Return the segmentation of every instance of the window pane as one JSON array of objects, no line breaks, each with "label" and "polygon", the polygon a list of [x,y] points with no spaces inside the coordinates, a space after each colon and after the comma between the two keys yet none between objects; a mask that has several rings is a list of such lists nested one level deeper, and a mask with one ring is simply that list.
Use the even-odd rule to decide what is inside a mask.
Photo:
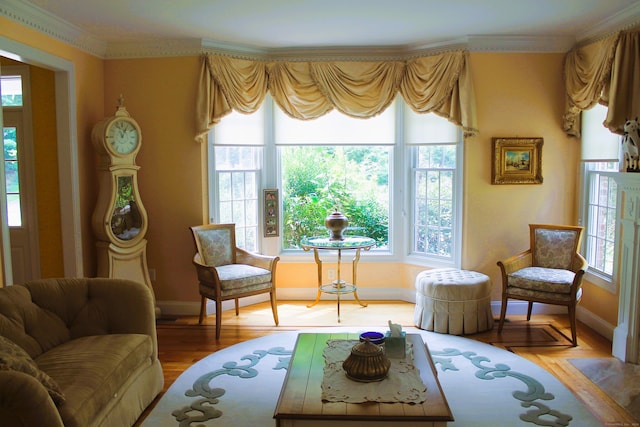
[{"label": "window pane", "polygon": [[347,234],[368,236],[376,240],[378,248],[388,246],[389,232],[389,180],[391,151],[388,147],[330,146],[289,146],[280,148],[282,164],[283,199],[283,241],[284,249],[300,248],[299,241],[304,237],[328,233],[323,220],[336,208],[349,218],[349,225],[345,232]]},{"label": "window pane", "polygon": [[214,151],[218,189],[218,220],[222,223],[234,223],[236,227],[236,245],[249,251],[258,251],[257,239],[259,222],[258,183],[259,158],[261,157],[261,149],[257,147],[240,147],[215,147]]},{"label": "window pane", "polygon": [[[421,145],[414,148],[413,153],[416,165],[414,171],[416,187],[414,191],[414,209],[413,213],[416,239],[413,245],[413,251],[417,253],[449,258],[453,256],[454,198],[454,168],[456,164],[455,153],[455,145]],[[423,229],[423,224],[427,224],[428,228],[425,233]]]},{"label": "window pane", "polygon": [[382,113],[374,117],[366,119],[356,119],[345,115],[335,110],[319,118],[312,120],[300,120],[294,119],[285,114],[280,108],[275,108],[275,137],[276,143],[282,145],[325,144],[365,144],[369,145],[380,144],[395,144],[395,108],[393,104]]},{"label": "window pane", "polygon": [[22,226],[20,194],[19,168],[18,159],[17,128],[13,127],[4,127],[3,133],[5,180],[7,199],[8,226]]},{"label": "window pane", "polygon": [[214,131],[213,137],[215,145],[264,145],[264,108],[260,107],[256,113],[248,115],[233,111],[222,119],[220,123],[213,127]]},{"label": "window pane", "polygon": [[8,222],[8,226],[12,227],[18,227],[22,225],[21,213],[20,194],[7,194],[7,208]]},{"label": "window pane", "polygon": [[22,95],[22,83],[21,76],[17,75],[15,76],[4,76],[0,77],[0,84],[1,102],[2,106],[23,106]]},{"label": "window pane", "polygon": [[232,211],[232,203],[230,202],[220,202],[219,209],[219,219],[220,223],[233,223]]},{"label": "window pane", "polygon": [[425,144],[452,143],[457,141],[459,137],[459,131],[457,127],[446,119],[434,114],[420,114],[413,111],[407,106],[405,109],[405,139],[408,144]]},{"label": "window pane", "polygon": [[231,191],[231,173],[218,173],[219,191],[219,200],[221,203],[226,202],[232,200]]},{"label": "window pane", "polygon": [[18,161],[5,161],[6,186],[6,191],[8,194],[13,193],[19,193],[20,191],[18,167]]},{"label": "window pane", "polygon": [[223,147],[215,146],[215,167],[217,171],[230,171],[244,169],[252,170],[259,169],[261,148],[259,147]]},{"label": "window pane", "polygon": [[617,190],[615,180],[600,174],[600,171],[610,170],[617,171],[617,162],[600,162],[598,163],[589,163],[585,166],[589,169],[587,176],[588,194],[588,204],[586,210],[586,225],[585,230],[586,236],[585,255],[590,267],[608,276],[613,275],[613,260],[615,244],[616,200]]}]

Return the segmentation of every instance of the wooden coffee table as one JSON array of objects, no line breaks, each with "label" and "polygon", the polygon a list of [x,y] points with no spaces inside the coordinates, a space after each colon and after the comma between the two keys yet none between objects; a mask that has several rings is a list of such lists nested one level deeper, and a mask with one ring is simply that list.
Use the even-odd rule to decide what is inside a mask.
[{"label": "wooden coffee table", "polygon": [[323,354],[328,339],[358,339],[358,334],[334,333],[313,334],[309,333],[300,333],[294,351],[274,414],[277,427],[319,427],[347,424],[351,426],[395,426],[399,423],[403,426],[437,427],[446,426],[447,422],[454,420],[446,399],[436,376],[436,371],[426,345],[419,334],[407,334],[407,339],[413,343],[414,365],[419,369],[421,378],[427,389],[427,399],[422,404],[388,403],[371,402],[363,403],[323,402],[321,398],[325,362]]}]

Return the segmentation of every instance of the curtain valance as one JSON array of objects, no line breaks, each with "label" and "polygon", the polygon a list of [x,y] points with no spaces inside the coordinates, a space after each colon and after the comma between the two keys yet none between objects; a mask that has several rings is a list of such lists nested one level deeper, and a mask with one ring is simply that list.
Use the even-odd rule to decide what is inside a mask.
[{"label": "curtain valance", "polygon": [[604,125],[613,132],[622,134],[626,118],[633,118],[640,114],[640,99],[637,95],[640,91],[640,47],[638,30],[631,32],[620,32],[583,46],[576,47],[566,54],[564,64],[564,75],[567,93],[565,111],[563,119],[563,130],[569,135],[580,136],[580,111],[591,109],[597,102],[608,106],[608,112]]},{"label": "curtain valance", "polygon": [[457,51],[402,61],[350,61],[296,62],[251,60],[211,54],[203,56],[197,103],[197,138],[202,142],[210,129],[233,110],[244,113],[253,113],[261,106],[268,91],[279,107],[291,117],[302,120],[316,119],[334,109],[350,116],[360,118],[372,117],[380,113],[391,104],[399,92],[410,107],[418,113],[433,112],[462,127],[467,136],[477,133],[475,98],[469,66],[468,51]]}]

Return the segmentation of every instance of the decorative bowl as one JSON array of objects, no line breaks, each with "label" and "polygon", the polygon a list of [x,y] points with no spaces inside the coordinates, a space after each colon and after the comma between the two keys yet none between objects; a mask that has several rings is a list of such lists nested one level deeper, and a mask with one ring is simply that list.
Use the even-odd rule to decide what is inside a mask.
[{"label": "decorative bowl", "polygon": [[383,333],[372,331],[367,331],[369,332],[364,332],[360,334],[359,339],[362,343],[363,342],[367,339],[373,344],[379,345],[384,343],[385,339],[385,337]]},{"label": "decorative bowl", "polygon": [[390,360],[386,357],[383,350],[380,346],[373,344],[367,339],[364,341],[360,342],[352,347],[350,354],[344,362],[342,366],[345,371],[348,378],[360,382],[373,382],[383,380],[387,375],[391,364]]}]

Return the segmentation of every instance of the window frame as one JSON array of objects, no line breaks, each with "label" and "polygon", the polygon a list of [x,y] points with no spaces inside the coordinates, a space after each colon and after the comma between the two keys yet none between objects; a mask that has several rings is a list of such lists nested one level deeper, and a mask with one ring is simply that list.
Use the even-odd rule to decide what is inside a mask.
[{"label": "window frame", "polygon": [[[590,201],[592,192],[591,181],[591,174],[598,174],[612,171],[594,170],[593,162],[580,161],[580,204],[578,224],[584,227],[584,233],[581,246],[581,251],[589,261],[587,252],[588,248],[589,232],[589,228],[591,224],[590,207]],[[613,243],[614,247],[613,263],[614,267],[612,275],[596,268],[590,264],[584,278],[591,283],[608,291],[615,294],[617,293],[616,269],[617,259],[618,254],[616,249],[617,243],[615,234]],[[617,204],[616,207],[616,212],[614,216],[617,223]]]},{"label": "window frame", "polygon": [[[461,128],[456,128],[457,140],[440,144],[432,143],[423,145],[454,145],[456,152],[456,164],[453,172],[454,192],[453,198],[452,253],[451,258],[413,252],[413,209],[415,189],[413,177],[414,169],[412,165],[415,144],[405,144],[405,109],[409,108],[399,96],[394,104],[396,109],[395,140],[391,153],[389,177],[390,185],[389,212],[389,240],[387,249],[372,249],[364,262],[401,262],[434,268],[445,267],[460,268],[462,251],[464,138]],[[264,188],[282,188],[280,156],[274,135],[273,122],[275,103],[268,94],[263,104],[264,124],[264,140],[262,158],[260,191]],[[312,255],[302,250],[282,250],[282,232],[278,237],[264,238],[263,225],[259,219],[258,245],[260,252],[278,254],[284,262],[307,261]],[[210,131],[208,141],[208,167],[209,203],[210,221],[215,223],[218,203],[216,191],[218,183],[216,179],[214,131]],[[264,207],[259,200],[259,218]]]}]

